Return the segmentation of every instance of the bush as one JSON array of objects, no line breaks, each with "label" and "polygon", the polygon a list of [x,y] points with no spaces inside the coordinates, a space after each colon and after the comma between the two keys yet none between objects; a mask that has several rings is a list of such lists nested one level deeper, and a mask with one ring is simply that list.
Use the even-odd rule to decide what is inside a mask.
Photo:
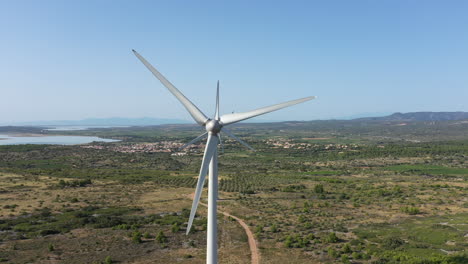
[{"label": "bush", "polygon": [[402,207],[400,210],[404,213],[406,213],[410,215],[415,215],[420,213],[420,209],[416,207],[410,207],[406,206],[408,207]]},{"label": "bush", "polygon": [[61,180],[59,181],[58,186],[59,188],[76,187],[84,187],[92,184],[92,181],[90,179],[86,179],[84,180],[67,181]]},{"label": "bush", "polygon": [[353,252],[352,254],[352,258],[356,260],[363,258],[362,257],[361,253],[357,252]]},{"label": "bush", "polygon": [[112,264],[113,262],[110,256],[107,256],[104,261],[104,264]]},{"label": "bush", "polygon": [[321,184],[319,184],[315,186],[314,189],[315,193],[322,194],[326,191],[324,191],[324,186]]},{"label": "bush", "polygon": [[286,247],[289,248],[293,247],[293,240],[291,236],[290,235],[286,237],[285,242],[284,242]]},{"label": "bush", "polygon": [[401,246],[405,243],[403,240],[397,237],[388,237],[383,240],[382,244],[385,249],[393,250],[400,247]]},{"label": "bush", "polygon": [[132,241],[136,243],[142,243],[142,234],[138,231],[136,231],[132,233]]},{"label": "bush", "polygon": [[263,232],[263,225],[258,225],[257,227],[256,225],[255,233],[259,233],[258,234]]},{"label": "bush", "polygon": [[329,247],[327,251],[329,256],[333,258],[336,258],[338,256],[338,252],[334,249],[335,248]]},{"label": "bush", "polygon": [[49,243],[48,246],[48,251],[50,252],[54,251],[54,248],[53,244]]},{"label": "bush", "polygon": [[295,235],[289,235],[286,237],[284,242],[286,247],[291,248],[305,248],[310,242],[310,236],[301,237],[301,236],[297,234]]},{"label": "bush", "polygon": [[351,253],[352,251],[350,245],[347,243],[343,245],[342,250],[343,253]]},{"label": "bush", "polygon": [[335,233],[334,232],[330,232],[332,233],[329,233],[325,240],[326,242],[331,243],[335,243],[339,241],[339,240]]},{"label": "bush", "polygon": [[302,184],[298,185],[291,185],[287,186],[281,190],[284,192],[294,192],[306,189],[306,186]]},{"label": "bush", "polygon": [[163,231],[159,231],[159,232],[156,237],[156,241],[161,244],[165,243],[166,241],[167,243],[167,238],[164,234]]},{"label": "bush", "polygon": [[278,228],[276,224],[273,224],[271,227],[270,231],[273,233],[277,233],[278,232]]},{"label": "bush", "polygon": [[173,233],[177,233],[180,229],[180,227],[179,222],[178,224],[177,222],[173,224],[171,230]]},{"label": "bush", "polygon": [[111,229],[118,230],[129,230],[130,228],[130,226],[126,224],[122,224],[115,226]]}]

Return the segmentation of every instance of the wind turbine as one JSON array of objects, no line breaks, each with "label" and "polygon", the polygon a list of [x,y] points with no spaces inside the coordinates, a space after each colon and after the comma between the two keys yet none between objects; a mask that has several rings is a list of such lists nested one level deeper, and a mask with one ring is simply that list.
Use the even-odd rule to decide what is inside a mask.
[{"label": "wind turbine", "polygon": [[208,201],[208,221],[207,244],[207,264],[214,264],[218,263],[217,247],[217,219],[216,215],[217,211],[218,185],[218,174],[217,145],[221,144],[221,132],[232,138],[251,150],[254,151],[247,143],[237,137],[225,128],[229,125],[290,106],[314,99],[315,96],[307,97],[278,104],[257,109],[252,111],[228,114],[219,116],[219,80],[217,84],[216,103],[215,113],[213,118],[209,118],[158,71],[136,51],[132,50],[135,55],[172,94],[180,101],[196,122],[200,125],[205,127],[206,132],[197,137],[182,147],[182,149],[207,137],[207,141],[201,166],[197,184],[187,228],[187,235],[189,234],[199,202],[207,173],[209,171]]}]

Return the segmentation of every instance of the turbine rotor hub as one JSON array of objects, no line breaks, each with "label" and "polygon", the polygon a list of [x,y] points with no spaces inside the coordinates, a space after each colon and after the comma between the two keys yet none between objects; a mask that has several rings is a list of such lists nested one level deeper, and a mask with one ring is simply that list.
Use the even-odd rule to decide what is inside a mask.
[{"label": "turbine rotor hub", "polygon": [[218,120],[210,120],[206,123],[205,127],[206,131],[212,134],[216,134],[220,132],[222,127],[222,126]]}]

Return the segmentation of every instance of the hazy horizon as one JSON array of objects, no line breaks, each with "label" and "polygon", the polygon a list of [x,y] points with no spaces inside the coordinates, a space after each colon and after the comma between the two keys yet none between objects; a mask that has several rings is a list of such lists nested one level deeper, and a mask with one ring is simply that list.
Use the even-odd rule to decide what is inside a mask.
[{"label": "hazy horizon", "polygon": [[[29,125],[34,126],[39,125],[62,126],[109,126],[130,125],[143,126],[151,124],[157,125],[168,124],[196,124],[192,119],[176,119],[153,117],[113,117],[101,118],[71,119],[55,120],[16,121],[18,122],[0,122],[0,126],[7,126],[12,125],[27,126]],[[354,115],[327,118],[309,119],[296,119],[292,118],[288,119],[253,118],[242,122],[247,123],[263,123],[276,122],[299,121],[307,121],[334,120],[350,120],[362,118],[383,117],[392,115],[398,113],[415,113],[413,112],[391,112],[387,113],[361,113]],[[460,112],[467,113],[463,111],[448,111],[453,113]],[[426,111],[419,111],[422,112],[429,112],[440,113],[442,112]]]},{"label": "hazy horizon", "polygon": [[29,122],[44,120],[74,120],[115,117],[135,118],[144,117],[191,120],[185,110],[131,52],[134,48],[160,71],[208,116],[213,115],[216,83],[220,79],[221,113],[240,112],[298,98],[314,95],[319,99],[264,116],[268,120],[310,120],[338,118],[373,113],[433,111],[468,111],[468,76],[465,72],[468,68],[468,18],[465,13],[468,3],[461,1],[443,2],[383,1],[321,2],[297,1],[273,4],[269,1],[240,1],[225,3],[210,1],[193,3],[182,1],[159,2],[91,1],[68,2],[60,1],[16,1],[2,3],[0,10],[0,33],[5,41],[0,42],[0,83],[2,99],[0,123]]}]

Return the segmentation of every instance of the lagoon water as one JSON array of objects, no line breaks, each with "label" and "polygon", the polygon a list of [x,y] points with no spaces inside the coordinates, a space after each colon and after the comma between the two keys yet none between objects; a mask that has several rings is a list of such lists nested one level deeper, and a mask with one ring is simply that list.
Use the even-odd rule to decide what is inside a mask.
[{"label": "lagoon water", "polygon": [[129,126],[56,126],[52,128],[47,128],[43,130],[52,131],[68,131],[85,130],[97,128],[115,128],[113,127],[124,128]]},{"label": "lagoon water", "polygon": [[116,142],[120,140],[108,139],[103,138],[88,136],[26,136],[0,135],[0,145],[7,145],[30,144],[45,144],[64,145],[68,145],[83,144],[90,143],[94,141],[101,142]]}]

